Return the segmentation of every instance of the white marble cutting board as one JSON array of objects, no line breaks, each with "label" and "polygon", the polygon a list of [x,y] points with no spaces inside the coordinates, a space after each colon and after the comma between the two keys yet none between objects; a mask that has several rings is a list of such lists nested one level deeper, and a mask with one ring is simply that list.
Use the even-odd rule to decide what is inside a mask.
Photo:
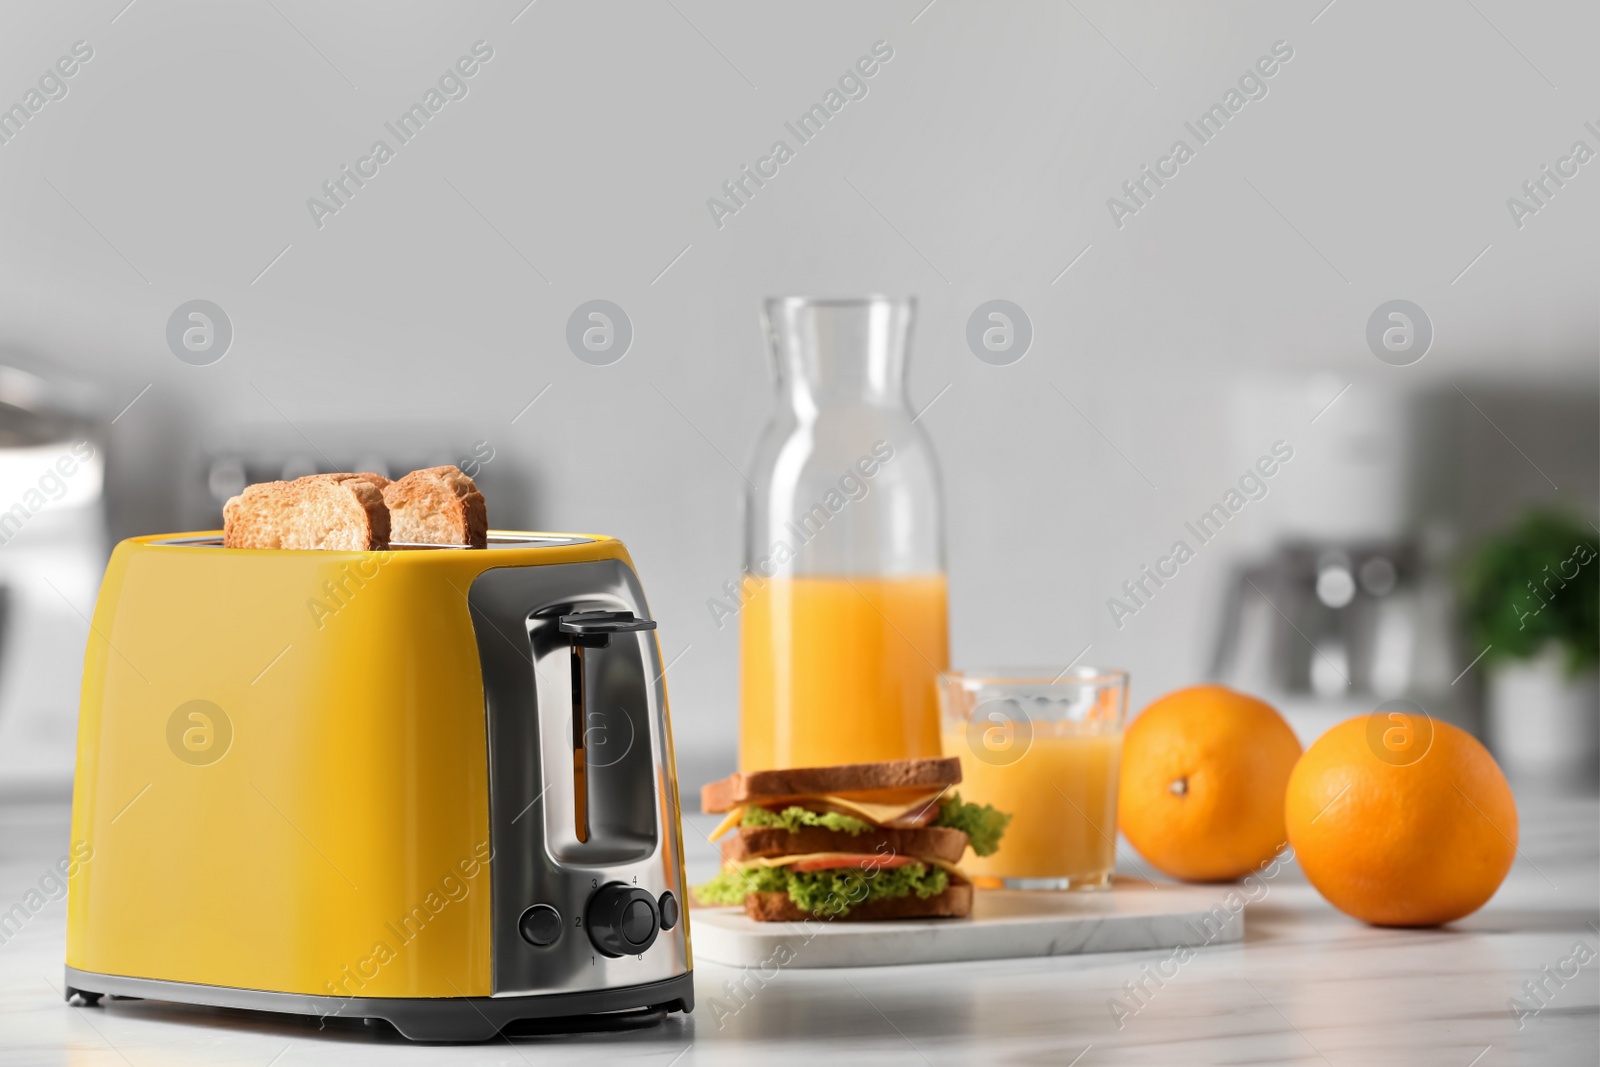
[{"label": "white marble cutting board", "polygon": [[1155,886],[1120,878],[1113,889],[1101,892],[978,890],[971,918],[863,923],[815,921],[807,923],[759,923],[749,919],[741,908],[695,908],[690,916],[694,958],[733,966],[815,968],[916,964],[1168,948],[1236,942],[1243,938],[1244,912],[1238,886]]}]

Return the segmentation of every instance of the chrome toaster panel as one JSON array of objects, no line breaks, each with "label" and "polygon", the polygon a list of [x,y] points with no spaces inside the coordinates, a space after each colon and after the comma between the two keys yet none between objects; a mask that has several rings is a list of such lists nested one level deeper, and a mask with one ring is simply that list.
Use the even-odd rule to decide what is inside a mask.
[{"label": "chrome toaster panel", "polygon": [[[648,619],[644,594],[633,571],[618,560],[490,569],[476,578],[468,596],[483,673],[489,748],[493,992],[503,996],[634,986],[687,973],[687,889],[678,848],[676,797],[666,740],[666,697],[658,643],[654,631],[615,635],[608,648],[585,650],[588,841],[579,840],[574,762],[572,645],[556,624],[562,615],[591,610],[629,611]],[[642,887],[657,898],[670,889],[685,915],[641,954],[609,959],[595,948],[581,922],[590,894],[611,881]],[[518,928],[523,913],[537,903],[557,908],[563,925],[555,943],[540,947],[528,942]]]}]

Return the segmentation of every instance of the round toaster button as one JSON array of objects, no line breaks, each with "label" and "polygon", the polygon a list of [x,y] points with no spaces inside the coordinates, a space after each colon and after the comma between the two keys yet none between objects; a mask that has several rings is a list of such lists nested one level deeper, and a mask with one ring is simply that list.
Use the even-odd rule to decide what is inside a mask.
[{"label": "round toaster button", "polygon": [[519,921],[519,930],[523,938],[532,945],[542,947],[552,944],[559,938],[562,926],[561,914],[553,907],[547,904],[538,904],[526,909]]},{"label": "round toaster button", "polygon": [[677,925],[680,917],[680,907],[676,897],[670,890],[661,894],[658,905],[659,909],[661,930],[669,931]]}]

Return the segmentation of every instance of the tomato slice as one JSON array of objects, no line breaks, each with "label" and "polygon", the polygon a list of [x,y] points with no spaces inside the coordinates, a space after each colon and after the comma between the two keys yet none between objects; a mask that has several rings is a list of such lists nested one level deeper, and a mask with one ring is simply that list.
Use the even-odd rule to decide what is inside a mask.
[{"label": "tomato slice", "polygon": [[853,868],[866,869],[885,869],[898,867],[917,862],[915,858],[903,855],[861,854],[857,856],[840,856],[803,860],[787,865],[792,870],[798,872],[807,872],[831,869]]}]

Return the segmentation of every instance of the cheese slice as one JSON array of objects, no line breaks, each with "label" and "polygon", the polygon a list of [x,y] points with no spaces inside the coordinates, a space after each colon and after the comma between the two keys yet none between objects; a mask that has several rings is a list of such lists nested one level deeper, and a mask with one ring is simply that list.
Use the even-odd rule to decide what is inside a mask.
[{"label": "cheese slice", "polygon": [[[823,852],[789,855],[778,857],[767,857],[753,858],[731,865],[737,869],[746,869],[754,867],[779,867],[802,862],[813,861],[836,860],[852,866],[859,865],[863,859],[870,858],[881,854],[854,852]],[[938,861],[926,860],[921,857],[914,857],[918,862],[935,863]]]},{"label": "cheese slice", "polygon": [[740,824],[745,808],[741,806],[730,811],[723,820],[707,838],[713,843]]},{"label": "cheese slice", "polygon": [[[834,794],[799,797],[775,798],[770,802],[774,807],[800,806],[810,809],[823,808],[857,816],[878,827],[903,828],[925,826],[938,816],[937,802],[945,790],[936,790],[913,798],[892,803],[880,803]],[[746,805],[742,805],[730,811],[707,838],[713,843],[740,825]]]},{"label": "cheese slice", "polygon": [[938,858],[918,856],[918,861],[943,868],[949,873],[958,877],[965,881],[971,881],[970,877],[956,864]]},{"label": "cheese slice", "polygon": [[[765,802],[779,809],[795,806],[808,809],[820,808],[850,814],[880,827],[891,829],[907,829],[929,824],[939,817],[938,801],[945,791],[938,789],[909,799],[885,803],[846,796],[841,793],[820,793],[814,797],[777,797]],[[714,841],[737,827],[744,819],[744,810],[751,805],[740,805],[727,814],[705,840]]]},{"label": "cheese slice", "polygon": [[937,817],[938,809],[935,803],[942,795],[943,790],[935,790],[911,800],[889,804],[872,802],[833,794],[817,796],[815,800],[857,815],[879,826],[908,826],[921,825]]}]

